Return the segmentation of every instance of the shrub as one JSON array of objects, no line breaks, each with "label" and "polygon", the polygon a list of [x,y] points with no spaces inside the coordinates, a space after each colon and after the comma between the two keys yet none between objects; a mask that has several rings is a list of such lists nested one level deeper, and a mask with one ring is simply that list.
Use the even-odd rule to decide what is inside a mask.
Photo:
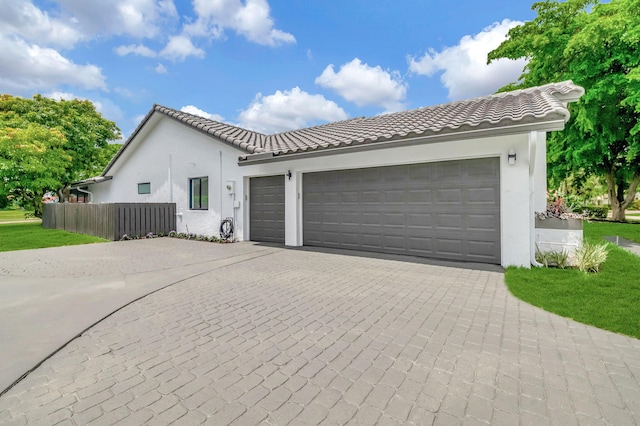
[{"label": "shrub", "polygon": [[568,260],[569,256],[567,252],[563,250],[558,250],[542,251],[536,246],[535,260],[540,263],[545,267],[557,267],[561,269],[566,269],[568,265]]},{"label": "shrub", "polygon": [[175,231],[170,231],[168,234],[169,237],[176,238],[191,240],[201,241],[208,242],[220,242],[219,238],[215,236],[208,236],[203,234],[187,233],[179,233]]},{"label": "shrub", "polygon": [[602,244],[596,244],[583,241],[582,245],[576,250],[576,264],[579,270],[586,272],[598,272],[601,264],[605,262],[607,257],[608,252],[606,243]]},{"label": "shrub", "polygon": [[542,264],[545,267],[549,267],[550,259],[548,252],[544,252],[539,249],[540,248],[536,246],[535,259],[538,263]]},{"label": "shrub", "polygon": [[555,251],[551,251],[549,257],[550,255],[550,261],[557,267],[561,269],[566,269],[568,261],[569,256],[567,252],[563,250],[559,250]]},{"label": "shrub", "polygon": [[609,206],[592,206],[586,205],[588,206],[580,206],[577,210],[582,212],[585,215],[592,218],[606,219],[608,215],[609,210]]},{"label": "shrub", "polygon": [[584,215],[580,213],[576,213],[568,206],[563,197],[556,193],[552,196],[547,194],[547,202],[546,211],[542,212],[536,212],[536,217],[540,219],[552,218],[565,219],[583,219]]}]

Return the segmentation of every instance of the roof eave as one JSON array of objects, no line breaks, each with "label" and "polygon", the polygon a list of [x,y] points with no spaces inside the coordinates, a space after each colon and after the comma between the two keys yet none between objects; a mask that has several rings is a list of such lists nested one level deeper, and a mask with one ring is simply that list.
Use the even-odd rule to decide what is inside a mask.
[{"label": "roof eave", "polygon": [[155,103],[151,109],[143,119],[118,151],[107,165],[103,171],[100,176],[105,177],[108,172],[116,162],[122,155],[138,134],[143,128],[155,112],[156,105]]},{"label": "roof eave", "polygon": [[70,188],[73,189],[88,185],[89,184],[97,184],[105,182],[113,179],[113,176],[101,176],[103,175],[95,177],[90,178],[80,181],[74,182],[70,184]]},{"label": "roof eave", "polygon": [[479,129],[413,137],[412,138],[388,140],[379,142],[371,142],[363,144],[335,147],[320,148],[302,152],[280,153],[267,153],[256,155],[251,155],[239,158],[238,162],[239,166],[245,166],[270,162],[285,161],[303,158],[375,150],[449,141],[455,141],[497,136],[528,133],[534,131],[555,131],[564,129],[566,117],[541,122],[513,125],[495,128]]}]

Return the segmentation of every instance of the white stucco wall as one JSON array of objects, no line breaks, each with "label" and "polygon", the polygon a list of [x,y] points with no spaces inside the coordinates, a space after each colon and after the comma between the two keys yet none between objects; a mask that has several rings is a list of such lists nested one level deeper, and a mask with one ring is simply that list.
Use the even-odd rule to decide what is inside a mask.
[{"label": "white stucco wall", "polygon": [[[242,214],[233,208],[234,198],[242,201],[242,176],[236,161],[244,152],[222,143],[217,143],[208,136],[168,118],[160,119],[155,115],[145,126],[145,132],[138,135],[132,145],[124,151],[123,155],[107,173],[114,178],[109,181],[91,186],[90,190],[94,193],[94,202],[175,202],[178,214],[176,223],[178,232],[189,232],[208,235],[218,235],[221,218],[238,216],[238,238],[242,239]],[[189,178],[209,177],[209,210],[189,210]],[[137,194],[137,183],[151,182],[151,193],[147,195]],[[226,187],[227,181],[234,181],[239,193],[230,194]]]},{"label": "white stucco wall", "polygon": [[[238,166],[238,157],[245,153],[175,121],[157,114],[152,117],[108,174],[113,176],[113,180],[91,186],[95,202],[176,202],[178,214],[177,231],[211,235],[218,235],[220,219],[234,216],[236,225],[236,238],[241,241],[250,239],[248,199],[250,177],[277,175],[292,171],[292,178],[285,181],[286,221],[285,243],[289,246],[302,246],[302,182],[304,173],[317,171],[491,157],[500,157],[502,265],[530,266],[534,234],[531,221],[535,199],[539,204],[546,191],[545,171],[540,159],[545,157],[544,133],[526,133],[518,135],[489,137],[467,140],[420,144],[379,150],[358,151],[340,150],[338,154],[298,158],[289,155],[287,160]],[[202,211],[189,210],[188,178],[209,176],[209,210]],[[137,194],[137,183],[151,182],[151,195]],[[514,165],[509,165],[507,155],[510,150],[515,150],[517,159]],[[235,194],[230,194],[225,187],[228,181],[235,181]],[[529,155],[535,151],[535,167],[530,168]],[[239,201],[239,209],[233,209],[234,200]],[[530,149],[533,142],[536,146],[535,150]]]}]

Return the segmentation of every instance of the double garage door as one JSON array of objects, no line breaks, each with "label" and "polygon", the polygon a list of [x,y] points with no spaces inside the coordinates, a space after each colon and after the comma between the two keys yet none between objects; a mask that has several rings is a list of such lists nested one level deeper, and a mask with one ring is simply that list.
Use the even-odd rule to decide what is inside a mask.
[{"label": "double garage door", "polygon": [[[303,175],[303,244],[309,246],[350,249],[475,262],[500,263],[500,217],[499,158],[442,162],[310,173]],[[254,179],[251,179],[251,228],[252,239],[256,240],[254,225]],[[274,176],[282,186],[282,241],[284,241],[284,176]],[[256,178],[256,187],[260,187],[259,180],[272,178]]]}]

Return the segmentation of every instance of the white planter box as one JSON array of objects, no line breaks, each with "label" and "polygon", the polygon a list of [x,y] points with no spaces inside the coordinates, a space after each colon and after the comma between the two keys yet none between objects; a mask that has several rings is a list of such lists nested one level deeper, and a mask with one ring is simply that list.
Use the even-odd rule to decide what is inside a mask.
[{"label": "white planter box", "polygon": [[568,265],[575,265],[575,253],[577,248],[582,244],[583,238],[583,221],[580,219],[567,219],[547,218],[545,219],[535,218],[535,238],[538,249],[543,252],[550,251],[564,251],[569,254]]}]

